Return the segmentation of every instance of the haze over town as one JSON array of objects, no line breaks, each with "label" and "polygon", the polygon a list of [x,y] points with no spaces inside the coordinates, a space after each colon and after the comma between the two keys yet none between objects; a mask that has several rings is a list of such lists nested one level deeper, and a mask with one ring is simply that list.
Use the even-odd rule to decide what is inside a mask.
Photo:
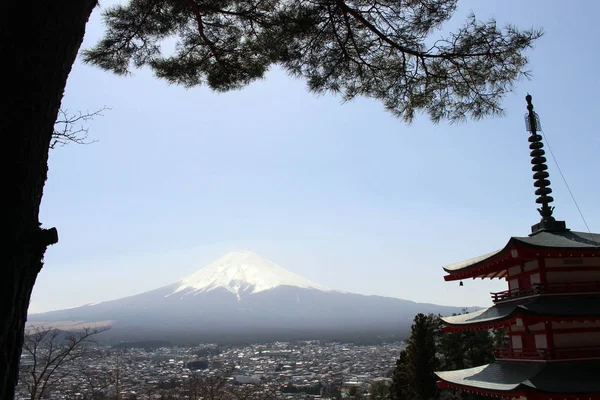
[{"label": "haze over town", "polygon": [[[266,79],[238,92],[217,95],[204,88],[188,90],[155,79],[148,70],[135,71],[134,77],[118,77],[77,62],[70,77],[62,108],[96,110],[105,105],[112,108],[90,124],[91,137],[99,142],[84,146],[68,146],[52,150],[40,220],[59,229],[60,242],[49,249],[35,287],[30,312],[49,311],[136,294],[174,282],[233,250],[250,249],[312,281],[337,290],[394,297],[446,305],[484,305],[490,291],[504,290],[505,285],[496,281],[462,286],[444,283],[442,266],[502,247],[511,236],[524,236],[539,218],[535,205],[524,122],[526,92],[531,93],[548,144],[552,148],[592,231],[600,225],[600,185],[589,185],[597,180],[597,156],[600,146],[596,117],[600,84],[589,76],[599,61],[596,39],[600,31],[595,19],[600,7],[595,1],[568,2],[516,1],[494,2],[461,1],[454,21],[460,22],[471,9],[482,19],[494,16],[501,25],[509,21],[520,27],[543,27],[546,33],[529,53],[534,80],[521,82],[504,103],[506,117],[454,125],[431,123],[422,115],[410,126],[394,118],[376,101],[361,99],[344,105],[334,96],[317,97],[306,92],[305,85],[275,68]],[[551,156],[549,160],[557,217],[574,230],[587,231]],[[84,48],[96,43],[102,32],[98,8],[88,26]]]}]

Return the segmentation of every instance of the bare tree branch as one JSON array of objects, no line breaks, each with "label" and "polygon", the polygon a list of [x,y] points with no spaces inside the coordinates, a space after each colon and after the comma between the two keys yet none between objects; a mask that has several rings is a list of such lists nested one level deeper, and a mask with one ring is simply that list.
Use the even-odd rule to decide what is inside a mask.
[{"label": "bare tree branch", "polygon": [[39,326],[30,329],[25,335],[23,347],[23,355],[19,381],[27,389],[31,400],[41,399],[54,384],[71,373],[66,367],[74,361],[84,356],[90,349],[94,336],[109,329],[109,327],[91,328],[87,327],[78,332],[67,332],[49,327]]},{"label": "bare tree branch", "polygon": [[93,112],[86,111],[86,112],[79,111],[72,113],[65,109],[59,110],[59,115],[54,127],[54,130],[50,146],[51,149],[63,146],[70,143],[81,144],[90,144],[96,142],[96,140],[88,140],[89,133],[89,129],[85,124],[98,116],[103,116],[104,111],[110,110],[111,109],[105,106],[100,109]]}]

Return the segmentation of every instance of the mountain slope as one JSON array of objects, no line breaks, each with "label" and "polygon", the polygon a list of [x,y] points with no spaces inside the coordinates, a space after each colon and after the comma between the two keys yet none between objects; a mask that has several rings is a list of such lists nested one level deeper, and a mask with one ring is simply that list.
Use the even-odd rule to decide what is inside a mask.
[{"label": "mountain slope", "polygon": [[250,341],[324,338],[339,338],[350,334],[387,335],[396,334],[405,337],[415,315],[419,312],[449,314],[460,311],[459,307],[448,307],[378,296],[367,296],[331,290],[292,273],[252,252],[231,253],[178,282],[138,295],[70,309],[30,315],[29,322],[81,321],[85,322],[112,321],[112,330],[102,334],[107,341],[165,339],[181,342],[214,341]]}]

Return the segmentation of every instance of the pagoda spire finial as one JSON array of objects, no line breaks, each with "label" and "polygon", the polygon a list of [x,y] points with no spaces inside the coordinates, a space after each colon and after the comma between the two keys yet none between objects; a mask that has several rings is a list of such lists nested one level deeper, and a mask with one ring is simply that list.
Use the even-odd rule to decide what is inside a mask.
[{"label": "pagoda spire finial", "polygon": [[549,194],[553,192],[550,186],[551,182],[548,180],[549,174],[547,168],[544,147],[542,140],[542,136],[537,133],[542,130],[539,117],[534,111],[531,94],[527,94],[526,98],[528,113],[525,118],[526,122],[526,129],[531,133],[529,139],[531,152],[530,152],[534,183],[536,189],[535,193],[537,196],[536,203],[542,205],[538,210],[542,218],[540,222],[532,226],[532,234],[542,230],[551,231],[556,231],[565,230],[566,226],[564,221],[556,221],[552,215],[554,208],[549,205],[555,200]]}]

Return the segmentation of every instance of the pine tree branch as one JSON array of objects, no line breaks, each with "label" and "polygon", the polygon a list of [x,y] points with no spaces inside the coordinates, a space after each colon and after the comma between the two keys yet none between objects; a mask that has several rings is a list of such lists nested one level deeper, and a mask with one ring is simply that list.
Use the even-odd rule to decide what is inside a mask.
[{"label": "pine tree branch", "polygon": [[221,57],[220,59],[219,53],[215,45],[206,35],[199,5],[193,0],[185,0],[190,6],[192,8],[197,25],[198,33],[202,39],[206,43],[217,62],[221,62]]}]

